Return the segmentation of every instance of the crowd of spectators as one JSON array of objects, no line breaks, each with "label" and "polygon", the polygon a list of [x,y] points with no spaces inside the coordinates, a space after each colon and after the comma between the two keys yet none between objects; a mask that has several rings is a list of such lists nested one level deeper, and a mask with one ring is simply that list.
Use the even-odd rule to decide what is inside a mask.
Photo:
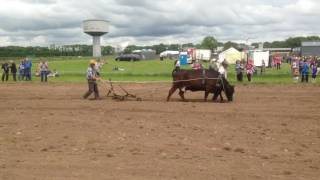
[{"label": "crowd of spectators", "polygon": [[301,82],[309,82],[309,76],[310,74],[312,78],[312,82],[316,81],[317,74],[319,73],[320,69],[320,60],[318,57],[314,56],[305,57],[297,56],[292,56],[290,60],[291,64],[292,74],[295,81],[298,81],[301,76]]},{"label": "crowd of spectators", "polygon": [[[3,81],[1,82],[8,81],[10,80],[9,76],[12,75],[12,80],[15,81],[31,81],[32,79],[32,68],[33,64],[31,59],[27,58],[24,59],[19,62],[18,66],[14,61],[3,61],[1,64],[2,76],[1,80]],[[41,59],[37,67],[34,75],[37,76],[41,77],[41,82],[47,82],[47,78],[50,77],[55,77],[59,75],[57,71],[55,70],[51,71],[49,68],[48,62]]]}]

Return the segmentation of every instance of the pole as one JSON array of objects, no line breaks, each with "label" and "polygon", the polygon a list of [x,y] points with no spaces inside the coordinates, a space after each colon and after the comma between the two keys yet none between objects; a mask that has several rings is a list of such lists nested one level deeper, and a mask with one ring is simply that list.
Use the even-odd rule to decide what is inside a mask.
[{"label": "pole", "polygon": [[93,57],[100,58],[101,56],[101,43],[100,39],[101,40],[100,36],[93,36]]}]

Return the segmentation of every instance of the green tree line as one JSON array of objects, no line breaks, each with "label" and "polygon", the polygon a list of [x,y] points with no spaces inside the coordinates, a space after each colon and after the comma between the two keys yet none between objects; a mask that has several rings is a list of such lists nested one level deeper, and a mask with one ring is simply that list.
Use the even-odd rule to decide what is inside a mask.
[{"label": "green tree line", "polygon": [[[42,57],[65,56],[91,56],[92,54],[92,46],[88,45],[65,45],[67,46],[55,47],[24,47],[14,46],[0,47],[0,57],[23,57],[27,56]],[[111,55],[115,53],[115,49],[111,46],[102,46],[102,54],[105,55]]]},{"label": "green tree line", "polygon": [[[92,56],[92,46],[88,45],[66,45],[59,47],[24,47],[14,46],[0,47],[0,57],[19,57],[32,56],[41,57],[64,56]],[[189,43],[183,44],[160,44],[148,46],[144,46],[130,45],[124,49],[124,53],[130,53],[135,50],[150,49],[155,50],[157,55],[166,50],[179,50],[187,48],[199,48],[210,49],[214,51],[217,47],[223,47],[223,50],[233,47],[239,50],[243,50],[243,48],[247,45],[230,41],[223,43],[218,41],[215,37],[211,36],[207,36],[198,44]],[[306,37],[291,37],[283,41],[263,42],[265,48],[293,48],[301,46],[301,42],[306,41],[320,41],[320,36],[308,36]],[[114,55],[116,52],[114,47],[110,46],[102,46],[102,55]],[[259,43],[252,43],[251,45],[257,48],[261,42]]]}]

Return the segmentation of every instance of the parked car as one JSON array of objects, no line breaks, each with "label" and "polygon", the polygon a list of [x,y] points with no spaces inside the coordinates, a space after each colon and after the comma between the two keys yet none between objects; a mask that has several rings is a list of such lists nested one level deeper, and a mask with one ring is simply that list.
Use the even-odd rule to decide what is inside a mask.
[{"label": "parked car", "polygon": [[114,59],[117,61],[137,61],[141,60],[141,56],[137,54],[123,54],[118,56]]}]

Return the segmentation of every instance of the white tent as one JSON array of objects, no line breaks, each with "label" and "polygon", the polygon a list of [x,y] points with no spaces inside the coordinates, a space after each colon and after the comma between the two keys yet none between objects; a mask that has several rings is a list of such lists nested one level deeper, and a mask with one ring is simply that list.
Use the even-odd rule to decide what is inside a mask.
[{"label": "white tent", "polygon": [[165,51],[160,53],[160,57],[167,57],[174,56],[178,56],[180,52],[179,51],[175,51],[167,50]]},{"label": "white tent", "polygon": [[219,60],[217,61],[221,62],[224,61],[225,58],[229,64],[235,64],[237,60],[241,60],[245,58],[243,53],[232,47],[224,51],[219,54]]}]

